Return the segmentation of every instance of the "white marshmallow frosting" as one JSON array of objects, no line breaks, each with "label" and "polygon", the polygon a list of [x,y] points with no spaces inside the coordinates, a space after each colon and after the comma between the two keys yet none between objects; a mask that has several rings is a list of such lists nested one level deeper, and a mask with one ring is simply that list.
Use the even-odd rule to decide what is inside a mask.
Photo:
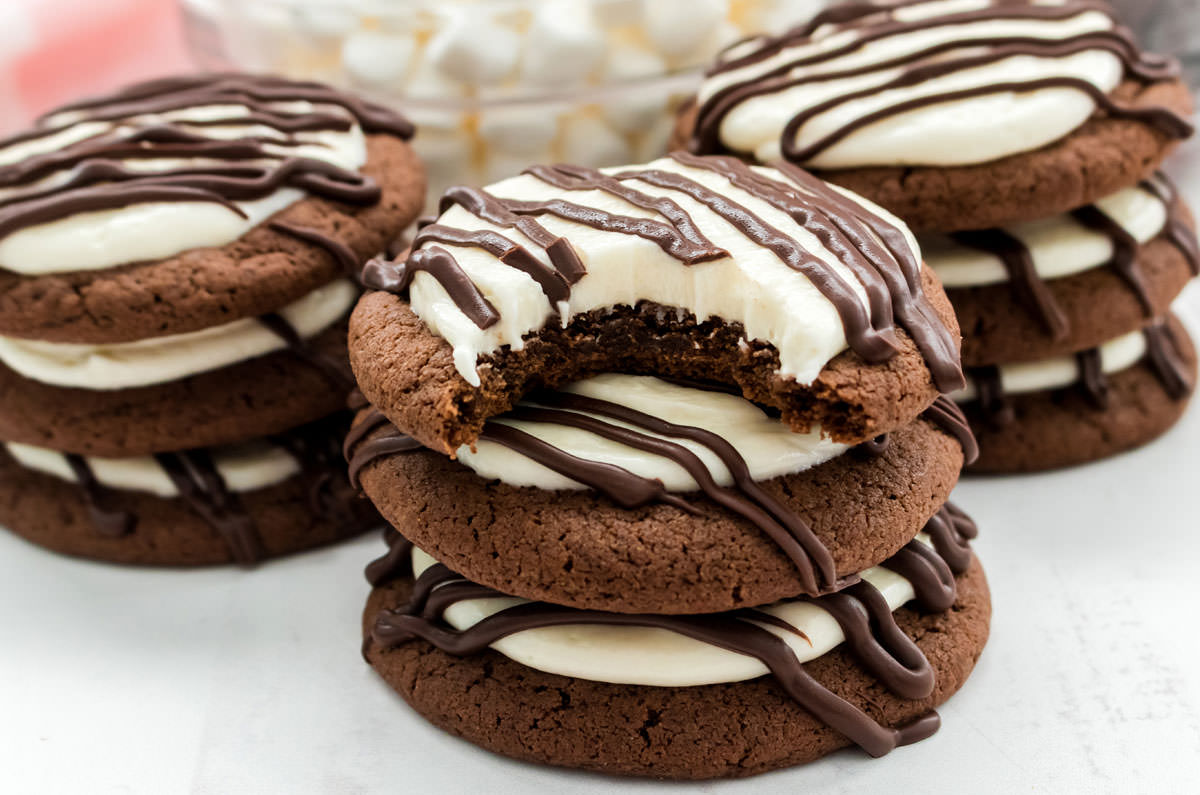
[{"label": "white marshmallow frosting", "polygon": [[[848,347],[839,311],[808,279],[704,205],[681,192],[631,179],[622,183],[650,195],[669,197],[687,212],[704,235],[731,256],[686,266],[652,242],[634,235],[605,231],[548,214],[538,215],[538,221],[553,234],[569,240],[588,270],[559,309],[564,325],[575,314],[645,301],[688,311],[701,320],[713,317],[743,324],[747,338],[771,343],[779,353],[781,375],[809,384],[832,358]],[[505,264],[482,248],[437,244],[449,249],[462,269],[500,314],[499,322],[483,330],[463,314],[435,278],[424,272],[415,273],[409,293],[410,306],[429,328],[452,345],[456,370],[473,386],[481,383],[476,368],[479,357],[507,346],[519,351],[525,335],[556,321],[549,301],[532,277]],[[855,297],[867,307],[865,292],[860,282],[818,238],[783,211],[737,187],[715,172],[687,167],[667,157],[638,167],[605,169],[606,174],[646,168],[678,173],[743,205],[823,261],[850,286]],[[490,185],[486,191],[500,198],[535,200],[556,198],[622,215],[662,220],[656,213],[599,190],[562,190],[528,174]],[[438,219],[439,224],[464,230],[495,230],[545,262],[550,262],[544,250],[517,230],[494,226],[456,204]],[[919,261],[918,244],[901,222],[885,210],[845,191],[841,192],[902,230]],[[782,172],[760,166],[755,172],[792,188],[796,187]]]},{"label": "white marshmallow frosting", "polygon": [[[114,390],[165,383],[261,356],[285,348],[285,341],[256,318],[249,317],[195,331],[119,343],[101,344],[62,343],[0,336],[0,362],[27,378],[55,386],[99,390]],[[357,286],[348,279],[340,279],[317,289],[279,310],[278,314],[290,324],[302,339],[313,337],[330,327],[349,312],[359,294]]]},{"label": "white marshmallow frosting", "polygon": [[[593,681],[650,686],[695,686],[748,680],[770,673],[760,660],[660,628],[580,624],[527,629],[499,639],[490,647],[520,664],[546,672]],[[758,624],[784,641],[801,663],[811,661],[835,648],[846,638],[837,621],[822,608],[805,601],[786,601],[755,609],[780,619],[803,633],[803,637],[769,624]],[[442,618],[456,629],[463,630],[504,609],[528,602],[513,596],[459,601],[447,608]],[[862,572],[860,576],[879,590],[893,611],[915,597],[911,582],[894,572],[877,565]],[[412,552],[413,570],[417,576],[437,561],[416,547]],[[927,535],[920,534],[918,540],[929,544]]]},{"label": "white marshmallow frosting", "polygon": [[[676,385],[650,376],[605,374],[571,384],[559,391],[608,401],[678,425],[702,428],[727,439],[743,457],[754,480],[760,481],[809,469],[842,454],[848,447],[823,437],[819,429],[799,434],[740,396]],[[563,425],[509,419],[503,416],[493,421],[512,426],[579,458],[616,465],[644,478],[659,479],[669,492],[699,491],[699,485],[682,467],[667,458],[612,441],[585,430]],[[545,490],[582,489],[586,487],[498,443],[480,439],[474,451],[467,445],[457,451],[458,460],[486,479],[495,479],[514,486],[532,486]],[[681,444],[700,457],[718,485],[730,486],[734,478],[711,449],[690,440],[667,437],[638,428],[640,432]],[[636,427],[607,417],[604,421],[625,428]]]},{"label": "white marshmallow frosting", "polygon": [[[0,239],[0,268],[27,276],[106,269],[128,263],[165,258],[195,248],[221,246],[234,241],[275,213],[304,197],[302,190],[281,188],[258,200],[233,202],[246,217],[216,203],[190,201],[136,203],[114,209],[85,212],[21,229]],[[354,172],[367,162],[364,133],[352,115],[342,108],[301,101],[273,102],[275,109],[292,113],[316,111],[343,116],[352,122],[346,131],[321,130],[292,132],[292,140],[283,146],[280,130],[254,123],[195,126],[192,130],[213,139],[232,139],[259,136],[282,142],[263,146],[271,154],[320,160]],[[236,117],[251,111],[242,105],[221,104],[186,108],[157,114],[147,114],[103,122],[84,119],[78,112],[63,112],[43,120],[48,128],[63,127],[60,132],[0,148],[0,165],[12,164],[95,136],[118,136],[166,122],[188,131],[189,124]],[[185,167],[198,168],[223,165],[218,161],[201,158],[134,158],[119,160],[124,168],[152,173]],[[70,177],[70,168],[64,168],[26,185],[0,189],[0,200],[61,184]],[[243,165],[261,165],[260,161],[244,161]]]},{"label": "white marshmallow frosting", "polygon": [[[1071,355],[1026,362],[1002,364],[998,366],[1001,386],[1005,394],[1016,394],[1052,390],[1069,386],[1079,381],[1079,366],[1075,357]],[[1145,356],[1147,349],[1146,337],[1141,329],[1108,341],[1099,346],[1102,373],[1108,374],[1121,371],[1133,366]],[[978,394],[976,386],[969,377],[966,388],[952,394],[951,398],[958,402],[968,402],[977,398]]]},{"label": "white marshmallow frosting", "polygon": [[[249,492],[278,484],[300,472],[300,465],[292,455],[283,448],[264,441],[257,441],[212,450],[213,465],[230,491],[237,493]],[[89,457],[84,459],[100,485],[119,490],[141,492],[167,499],[179,496],[178,490],[164,469],[150,455],[119,458]],[[15,442],[6,442],[7,451],[21,466],[71,482],[78,482],[73,470],[63,453],[54,450]]]},{"label": "white marshmallow frosting", "polygon": [[[1023,243],[1031,256],[1037,275],[1044,280],[1062,278],[1106,265],[1114,255],[1113,244],[1109,236],[1087,228],[1068,213],[1013,225],[1003,230]],[[1010,279],[1001,259],[995,254],[963,246],[946,237],[934,235],[921,236],[921,246],[927,263],[937,274],[946,288],[970,287],[1004,283]],[[1162,233],[1168,219],[1168,209],[1156,193],[1136,185],[1094,202],[1097,208],[1127,232],[1141,245]]]},{"label": "white marshmallow frosting", "polygon": [[[801,149],[869,114],[923,98],[996,84],[1027,82],[1050,78],[1070,78],[1084,80],[1103,93],[1109,93],[1123,80],[1123,64],[1114,54],[1097,47],[1061,57],[1016,55],[984,65],[965,68],[900,87],[882,88],[910,66],[880,66],[940,44],[960,43],[961,47],[926,58],[922,63],[977,54],[982,39],[1024,37],[1055,41],[1115,28],[1115,22],[1106,12],[1085,9],[1064,19],[992,19],[933,26],[878,38],[841,54],[803,63],[855,42],[892,21],[911,22],[982,9],[995,4],[992,0],[932,0],[898,7],[860,28],[827,24],[768,58],[709,76],[697,96],[701,103],[728,86],[755,82],[767,72],[788,63],[799,62],[786,73],[793,79],[876,67],[860,73],[778,89],[737,103],[724,117],[719,128],[720,141],[732,151],[750,154],[763,163],[780,158],[783,130],[794,116],[852,92],[879,87],[865,96],[833,106],[802,124],[795,137]],[[879,165],[961,165],[985,162],[1041,147],[1072,132],[1095,112],[1096,102],[1083,91],[1068,87],[1049,87],[1032,90],[995,92],[933,103],[885,117],[853,131],[805,163],[817,168],[848,168]],[[728,53],[727,61],[746,55],[755,46],[751,43]],[[1036,5],[1060,5],[1062,0],[1047,0]]]}]

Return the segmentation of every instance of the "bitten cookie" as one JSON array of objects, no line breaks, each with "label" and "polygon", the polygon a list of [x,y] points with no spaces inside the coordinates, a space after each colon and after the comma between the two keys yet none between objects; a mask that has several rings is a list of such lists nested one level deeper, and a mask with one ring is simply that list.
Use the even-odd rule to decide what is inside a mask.
[{"label": "bitten cookie", "polygon": [[762,36],[731,46],[711,69],[693,104],[682,112],[674,143],[700,154],[733,153],[765,164],[784,159],[876,201],[919,230],[981,229],[1044,217],[1088,204],[1148,177],[1180,139],[1190,134],[1191,99],[1174,60],[1142,52],[1106,5],[1080,0],[1059,3],[984,1],[973,7],[923,0],[885,8],[869,3],[836,5],[781,36]]},{"label": "bitten cookie", "polygon": [[380,523],[370,504],[357,498],[340,464],[340,444],[350,417],[335,416],[282,434],[229,447],[120,458],[87,457],[14,442],[5,443],[0,451],[0,523],[23,538],[60,553],[113,562],[149,565],[203,565],[236,562],[244,565],[345,539]]},{"label": "bitten cookie", "polygon": [[540,166],[483,190],[454,188],[442,199],[442,216],[421,230],[404,262],[373,261],[363,273],[369,293],[350,318],[350,357],[362,392],[399,428],[433,449],[448,454],[477,438],[488,418],[507,411],[529,390],[557,386],[598,372],[623,371],[722,381],[760,404],[776,408],[790,427],[802,432],[818,426],[837,441],[857,443],[912,422],[940,393],[961,385],[957,328],[937,280],[922,266],[915,242],[902,223],[869,203],[785,164],[782,170],[752,168],[734,158],[677,154],[643,166],[597,171],[570,166]]},{"label": "bitten cookie", "polygon": [[[277,405],[285,392],[295,404],[278,412],[276,429],[316,419],[337,408],[351,384],[339,349],[340,326],[358,296],[357,269],[412,221],[422,204],[423,173],[409,146],[412,127],[399,115],[319,85],[276,78],[226,74],[156,80],[58,109],[41,119],[35,128],[0,142],[0,333],[3,391],[0,427],[34,443],[65,439],[74,450],[122,455],[234,442],[261,433],[259,406]],[[175,403],[181,422],[153,422],[110,443],[87,441],[92,423],[119,427],[135,415],[163,416],[165,403]],[[200,423],[217,411],[224,417],[208,431],[174,436],[182,425]],[[136,436],[144,443],[137,450],[124,442]],[[190,407],[188,395],[203,392]]]},{"label": "bitten cookie", "polygon": [[[377,410],[361,416],[347,443],[351,473],[386,519],[422,548],[469,578],[512,595],[616,612],[691,613],[723,611],[821,591],[886,558],[908,543],[947,499],[973,443],[963,421],[944,398],[924,417],[857,449],[823,438],[819,430],[798,434],[744,398],[701,386],[674,384],[650,376],[606,375],[571,384],[559,393],[538,393],[486,425],[474,449],[459,448],[457,462],[423,449],[395,452],[404,439]],[[739,460],[746,468],[741,480],[729,482]]]},{"label": "bitten cookie", "polygon": [[372,567],[378,585],[366,606],[364,656],[386,681],[431,722],[488,750],[525,760],[616,774],[681,779],[745,776],[808,762],[855,743],[875,757],[928,736],[940,725],[934,709],[961,688],[982,651],[990,627],[990,598],[982,570],[965,543],[974,526],[954,508],[931,524],[932,538],[913,541],[929,567],[918,571],[892,559],[862,574],[862,581],[843,592],[805,601],[785,601],[751,610],[700,616],[621,615],[507,598],[499,613],[486,601],[498,593],[473,584],[415,549],[416,585],[405,575],[409,545],[396,535],[389,556]]}]

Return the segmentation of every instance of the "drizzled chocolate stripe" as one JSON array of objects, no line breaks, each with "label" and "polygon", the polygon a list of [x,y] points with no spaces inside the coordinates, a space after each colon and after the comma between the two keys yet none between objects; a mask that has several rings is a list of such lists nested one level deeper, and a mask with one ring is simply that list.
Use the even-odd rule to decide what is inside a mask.
[{"label": "drizzled chocolate stripe", "polygon": [[[615,464],[578,457],[520,429],[504,424],[505,419],[577,428],[672,461],[689,473],[706,497],[754,525],[776,544],[794,565],[803,588],[814,596],[844,587],[847,581],[838,578],[832,556],[802,517],[753,480],[744,458],[726,438],[705,429],[676,424],[610,401],[564,392],[536,393],[507,414],[486,424],[479,439],[499,444],[555,472],[599,492],[623,508],[632,509],[656,503],[669,505],[693,514],[701,510],[685,497],[669,492],[658,479],[643,477]],[[361,469],[379,458],[421,450],[420,444],[398,431],[378,409],[371,409],[347,437],[343,452],[349,463],[351,483],[358,487]],[[961,443],[968,464],[977,458],[978,448],[960,408],[942,396],[922,415]],[[686,447],[668,439],[683,439],[701,444],[714,453],[733,477],[733,487],[720,486],[702,460]]]},{"label": "drizzled chocolate stripe", "polygon": [[[370,178],[313,158],[287,155],[285,151],[304,144],[293,135],[302,131],[346,131],[355,120],[367,132],[380,132],[407,139],[412,136],[412,125],[395,113],[316,84],[274,78],[230,75],[204,75],[144,82],[119,92],[66,106],[53,113],[73,112],[70,122],[56,126],[53,114],[43,118],[41,128],[0,141],[0,148],[52,136],[77,123],[130,121],[109,131],[0,168],[0,187],[17,190],[0,201],[0,238],[24,228],[81,213],[124,207],[136,203],[190,201],[215,203],[245,217],[232,201],[260,199],[284,187],[295,187],[326,198],[359,204],[373,204],[380,199],[380,187]],[[215,161],[210,165],[147,171],[125,167],[119,161],[156,158]],[[191,108],[231,105],[239,108],[212,119],[163,121],[154,115]],[[277,135],[250,134],[233,139],[206,136],[196,130],[233,125],[255,125],[272,129]],[[275,108],[273,104],[302,101],[341,107],[348,115],[317,111],[296,113]],[[47,187],[36,183],[57,173],[66,179]]]},{"label": "drizzled chocolate stripe", "polygon": [[[787,48],[807,45],[817,28],[827,25],[858,33],[847,44],[805,57],[801,55],[717,91],[701,105],[689,146],[693,152],[721,152],[720,126],[730,110],[748,99],[802,85],[900,70],[899,74],[878,85],[842,94],[795,114],[785,127],[780,147],[786,159],[799,163],[807,162],[861,128],[896,115],[940,103],[1005,92],[1024,92],[1061,86],[1085,93],[1109,116],[1140,119],[1176,139],[1189,136],[1193,126],[1185,119],[1165,107],[1143,107],[1120,104],[1085,80],[1061,77],[998,83],[919,97],[890,105],[850,121],[805,147],[796,143],[799,129],[815,117],[848,102],[1020,56],[1062,58],[1088,50],[1106,51],[1120,59],[1127,77],[1149,84],[1178,77],[1178,65],[1171,60],[1152,57],[1140,52],[1128,31],[1122,28],[1079,34],[1065,38],[1029,36],[963,37],[930,45],[882,62],[820,74],[791,77],[793,69],[815,67],[855,53],[869,43],[890,37],[991,20],[1067,20],[1089,10],[1112,16],[1107,4],[1071,1],[1058,6],[1000,3],[976,10],[931,16],[908,22],[896,21],[893,9],[921,4],[909,1],[884,7],[872,4],[842,6],[820,15],[812,22],[773,39],[765,37],[753,52],[719,62],[709,74],[715,75],[746,67],[777,55]],[[957,58],[946,54],[961,48],[965,54]]]},{"label": "drizzled chocolate stripe", "polygon": [[[755,483],[744,459],[728,441],[719,435],[703,429],[675,424],[609,401],[561,392],[535,396],[529,401],[564,409],[557,412],[520,406],[508,415],[513,419],[580,428],[631,447],[664,457],[681,466],[697,483],[704,494],[719,505],[746,519],[765,532],[792,561],[807,593],[818,593],[836,588],[838,583],[833,557],[801,517]],[[607,478],[594,476],[582,482],[610,496],[624,508],[640,507],[653,501],[664,502],[695,510],[676,496],[667,494],[658,480],[638,478],[640,488],[630,492]],[[698,442],[713,452],[732,475],[736,489],[719,487],[701,459],[684,446],[596,419],[578,411],[627,423],[655,434]],[[557,455],[543,464],[555,470]]]},{"label": "drizzled chocolate stripe", "polygon": [[[1171,399],[1180,400],[1191,394],[1195,387],[1182,354],[1182,347],[1169,323],[1163,319],[1147,325],[1142,331],[1146,345],[1146,352],[1141,362],[1149,366]],[[969,374],[976,387],[977,398],[981,412],[992,427],[1002,428],[1012,424],[1016,418],[1011,397],[1004,392],[999,366],[971,368]],[[1093,407],[1101,411],[1108,406],[1109,376],[1103,371],[1100,347],[1076,352],[1077,387]]]},{"label": "drizzled chocolate stripe", "polygon": [[454,205],[462,206],[469,213],[490,223],[508,228],[514,228],[545,250],[551,262],[568,285],[574,285],[587,271],[569,241],[548,231],[535,219],[527,215],[518,215],[510,210],[506,200],[499,199],[480,189],[459,186],[449,188],[439,201],[439,214],[443,214]]},{"label": "drizzled chocolate stripe", "polygon": [[[667,252],[688,265],[728,257],[728,252],[716,246],[700,231],[689,214],[670,198],[649,195],[621,183],[619,179],[606,175],[599,171],[579,166],[561,164],[554,166],[532,166],[522,173],[531,175],[548,184],[567,190],[599,190],[619,198],[637,207],[654,211],[668,220],[673,227],[668,233],[684,241],[691,250],[683,249],[677,253],[664,247]],[[591,224],[608,232],[610,226]],[[589,221],[572,218],[585,223]]]},{"label": "drizzled chocolate stripe", "polygon": [[[250,565],[262,559],[264,551],[253,521],[237,496],[229,490],[207,449],[154,454],[153,459],[170,479],[183,501],[215,530],[227,544],[235,561],[243,565]],[[309,505],[315,515],[331,521],[344,522],[353,520],[348,502],[355,497],[344,476],[338,453],[348,418],[345,414],[337,414],[271,437],[269,441],[287,451],[298,463],[309,493]],[[121,491],[101,484],[83,456],[64,454],[81,489],[96,531],[104,536],[119,537],[135,531],[139,520],[136,514],[119,507]]]},{"label": "drizzled chocolate stripe", "polygon": [[[372,407],[364,418],[350,429],[343,443],[343,455],[348,464],[348,476],[351,486],[356,490],[361,489],[360,476],[361,470],[368,464],[378,459],[401,453],[415,452],[424,449],[416,440],[399,432],[379,410]],[[365,438],[379,428],[388,428],[384,435],[371,439]]]},{"label": "drizzled chocolate stripe", "polygon": [[121,537],[131,532],[136,522],[136,517],[128,511],[106,507],[112,496],[110,490],[98,481],[85,457],[77,454],[69,453],[64,456],[84,494],[90,517],[94,527],[100,535],[108,537]]},{"label": "drizzled chocolate stripe", "polygon": [[[593,625],[659,628],[760,660],[795,701],[875,757],[933,734],[940,722],[933,711],[900,730],[885,728],[814,680],[784,641],[761,625],[777,626],[786,622],[752,609],[719,614],[689,615],[621,614],[564,607],[546,603],[525,603],[500,611],[461,631],[443,622],[444,611],[459,601],[505,596],[499,592],[473,583],[437,563],[417,577],[409,603],[403,608],[379,612],[369,639],[387,649],[419,638],[450,654],[461,655],[477,654],[503,637],[539,627]],[[861,580],[840,592],[818,597],[801,597],[831,614],[843,629],[849,651],[886,687],[903,698],[918,699],[928,696],[934,685],[933,669],[917,645],[900,629],[879,590]],[[917,545],[929,551],[915,567],[893,558],[882,565],[895,569],[912,568],[920,582],[913,583],[917,603],[927,610],[943,610],[946,577],[953,597],[954,580],[950,563],[915,539],[902,553]],[[407,572],[412,546],[397,533],[389,537],[389,553],[369,566],[367,576],[374,586],[382,585]],[[975,528],[958,510],[948,506],[938,513],[937,535],[954,537],[954,562],[964,566],[970,562],[969,547],[964,558],[958,554]]]},{"label": "drizzled chocolate stripe", "polygon": [[276,313],[267,313],[257,317],[258,322],[284,342],[289,352],[306,362],[318,370],[333,384],[339,389],[349,392],[356,384],[347,360],[330,356],[316,351],[312,347],[286,318]]},{"label": "drizzled chocolate stripe", "polygon": [[1097,206],[1088,205],[1071,211],[1071,216],[1085,227],[1106,236],[1113,247],[1113,255],[1107,263],[1125,282],[1138,298],[1147,317],[1155,312],[1149,293],[1144,273],[1137,261],[1139,242],[1118,223]]},{"label": "drizzled chocolate stripe", "polygon": [[357,280],[361,278],[361,267],[363,263],[350,247],[338,240],[319,230],[278,221],[268,223],[269,229],[317,246],[326,251],[337,265],[344,275]]},{"label": "drizzled chocolate stripe", "polygon": [[537,282],[553,308],[570,297],[570,286],[560,272],[539,260],[524,247],[498,233],[488,230],[470,231],[433,223],[424,226],[411,243],[413,248],[419,248],[426,243],[441,243],[450,245],[474,247],[483,249],[506,265],[527,274]]},{"label": "drizzled chocolate stripe", "polygon": [[926,409],[921,416],[931,422],[943,432],[957,440],[963,450],[965,464],[969,465],[978,458],[979,450],[976,440],[965,415],[960,407],[946,395],[939,395],[931,406]]},{"label": "drizzled chocolate stripe", "polygon": [[1014,297],[1039,323],[1047,334],[1056,341],[1064,340],[1069,334],[1069,321],[1044,281],[1038,274],[1030,250],[1020,239],[999,228],[959,232],[950,235],[952,240],[963,247],[991,254],[997,257],[1005,268]]},{"label": "drizzled chocolate stripe", "polygon": [[[990,254],[998,258],[1004,266],[1015,298],[1054,340],[1064,340],[1069,332],[1069,322],[1044,280],[1037,272],[1029,249],[1020,239],[1001,228],[953,233],[950,238],[964,247]],[[1116,272],[1139,300],[1147,317],[1152,317],[1154,310],[1145,272],[1138,259],[1140,244],[1130,233],[1097,205],[1088,205],[1071,211],[1070,216],[1083,226],[1108,238],[1114,254],[1103,266]],[[1200,275],[1195,234],[1182,218],[1179,201],[1173,185],[1164,174],[1158,173],[1153,181],[1144,181],[1138,186],[1162,201],[1167,210],[1167,221],[1161,232],[1184,256],[1193,272]]]},{"label": "drizzled chocolate stripe", "polygon": [[248,565],[261,559],[264,553],[262,543],[254,527],[253,521],[236,496],[230,492],[207,451],[195,450],[179,453],[159,453],[154,457],[177,489],[182,499],[223,537],[237,563]]},{"label": "drizzled chocolate stripe", "polygon": [[1151,193],[1161,200],[1168,209],[1168,218],[1165,231],[1168,238],[1185,257],[1194,276],[1200,276],[1200,248],[1194,231],[1185,218],[1184,206],[1177,189],[1171,180],[1162,172],[1156,172],[1153,178],[1139,183],[1141,188]]},{"label": "drizzled chocolate stripe", "polygon": [[369,289],[398,293],[407,291],[416,272],[424,271],[435,278],[463,313],[480,329],[486,329],[500,321],[500,314],[446,249],[435,246],[412,252],[405,262],[399,263],[376,259],[368,262],[363,271],[363,285]]}]

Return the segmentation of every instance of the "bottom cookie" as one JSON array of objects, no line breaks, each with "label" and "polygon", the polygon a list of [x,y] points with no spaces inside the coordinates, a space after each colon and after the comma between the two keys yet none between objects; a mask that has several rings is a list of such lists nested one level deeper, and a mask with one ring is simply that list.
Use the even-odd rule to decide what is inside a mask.
[{"label": "bottom cookie", "polygon": [[980,455],[966,470],[975,473],[1009,473],[1043,471],[1098,460],[1145,444],[1169,430],[1184,414],[1197,379],[1197,356],[1191,340],[1177,319],[1172,318],[1148,328],[1146,353],[1133,365],[1112,373],[1103,372],[1103,351],[1097,352],[1092,364],[1080,353],[1078,382],[1059,389],[1004,395],[997,390],[986,400],[974,400],[962,406],[978,442]]},{"label": "bottom cookie", "polygon": [[[982,651],[989,629],[990,597],[983,569],[963,546],[956,593],[947,609],[929,610],[911,603],[894,611],[894,625],[852,601],[837,623],[862,621],[863,632],[788,673],[786,664],[775,674],[737,681],[687,686],[616,684],[540,671],[517,662],[490,648],[470,654],[470,632],[458,632],[441,623],[425,631],[431,641],[406,637],[398,643],[379,637],[413,625],[384,612],[404,607],[413,595],[413,580],[408,577],[377,587],[366,604],[364,657],[415,710],[436,725],[485,749],[522,760],[614,774],[676,779],[739,777],[809,762],[852,744],[852,740],[801,705],[795,695],[807,687],[811,702],[865,713],[859,728],[902,744],[922,739],[937,729],[936,708],[962,686]],[[433,586],[424,611],[441,609],[471,584]],[[515,606],[516,621],[526,621],[542,604]],[[886,684],[866,669],[871,665],[906,685]],[[702,636],[711,616],[687,618]],[[895,693],[906,688],[920,688],[921,696],[906,698]],[[916,646],[887,633],[889,623]],[[746,627],[746,612],[725,619]],[[430,588],[428,572],[417,580],[418,588]],[[869,751],[876,756],[891,749],[886,744]],[[751,625],[751,633],[779,638]],[[575,618],[547,626],[575,625]],[[607,650],[593,646],[597,657]]]},{"label": "bottom cookie", "polygon": [[120,459],[87,458],[14,443],[0,444],[0,523],[28,541],[63,554],[124,564],[187,566],[236,563],[245,565],[346,539],[380,523],[377,512],[350,488],[339,455],[340,439],[348,423],[345,417],[331,417],[284,434],[240,446]]}]

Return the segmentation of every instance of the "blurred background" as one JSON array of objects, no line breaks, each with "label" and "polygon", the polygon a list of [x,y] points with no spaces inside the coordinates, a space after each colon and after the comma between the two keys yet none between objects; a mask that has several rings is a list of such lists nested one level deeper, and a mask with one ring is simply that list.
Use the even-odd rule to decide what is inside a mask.
[{"label": "blurred background", "polygon": [[[311,78],[347,87],[386,103],[400,104],[420,127],[416,145],[428,165],[434,195],[451,182],[483,184],[518,171],[530,162],[563,160],[596,166],[647,160],[664,150],[675,108],[694,88],[702,67],[722,46],[757,31],[781,31],[825,6],[824,0],[87,0],[0,0],[0,133],[13,131],[56,104],[140,78],[194,69],[237,68]],[[1200,0],[1115,0],[1148,49],[1179,55],[1194,85],[1200,87]]]}]

